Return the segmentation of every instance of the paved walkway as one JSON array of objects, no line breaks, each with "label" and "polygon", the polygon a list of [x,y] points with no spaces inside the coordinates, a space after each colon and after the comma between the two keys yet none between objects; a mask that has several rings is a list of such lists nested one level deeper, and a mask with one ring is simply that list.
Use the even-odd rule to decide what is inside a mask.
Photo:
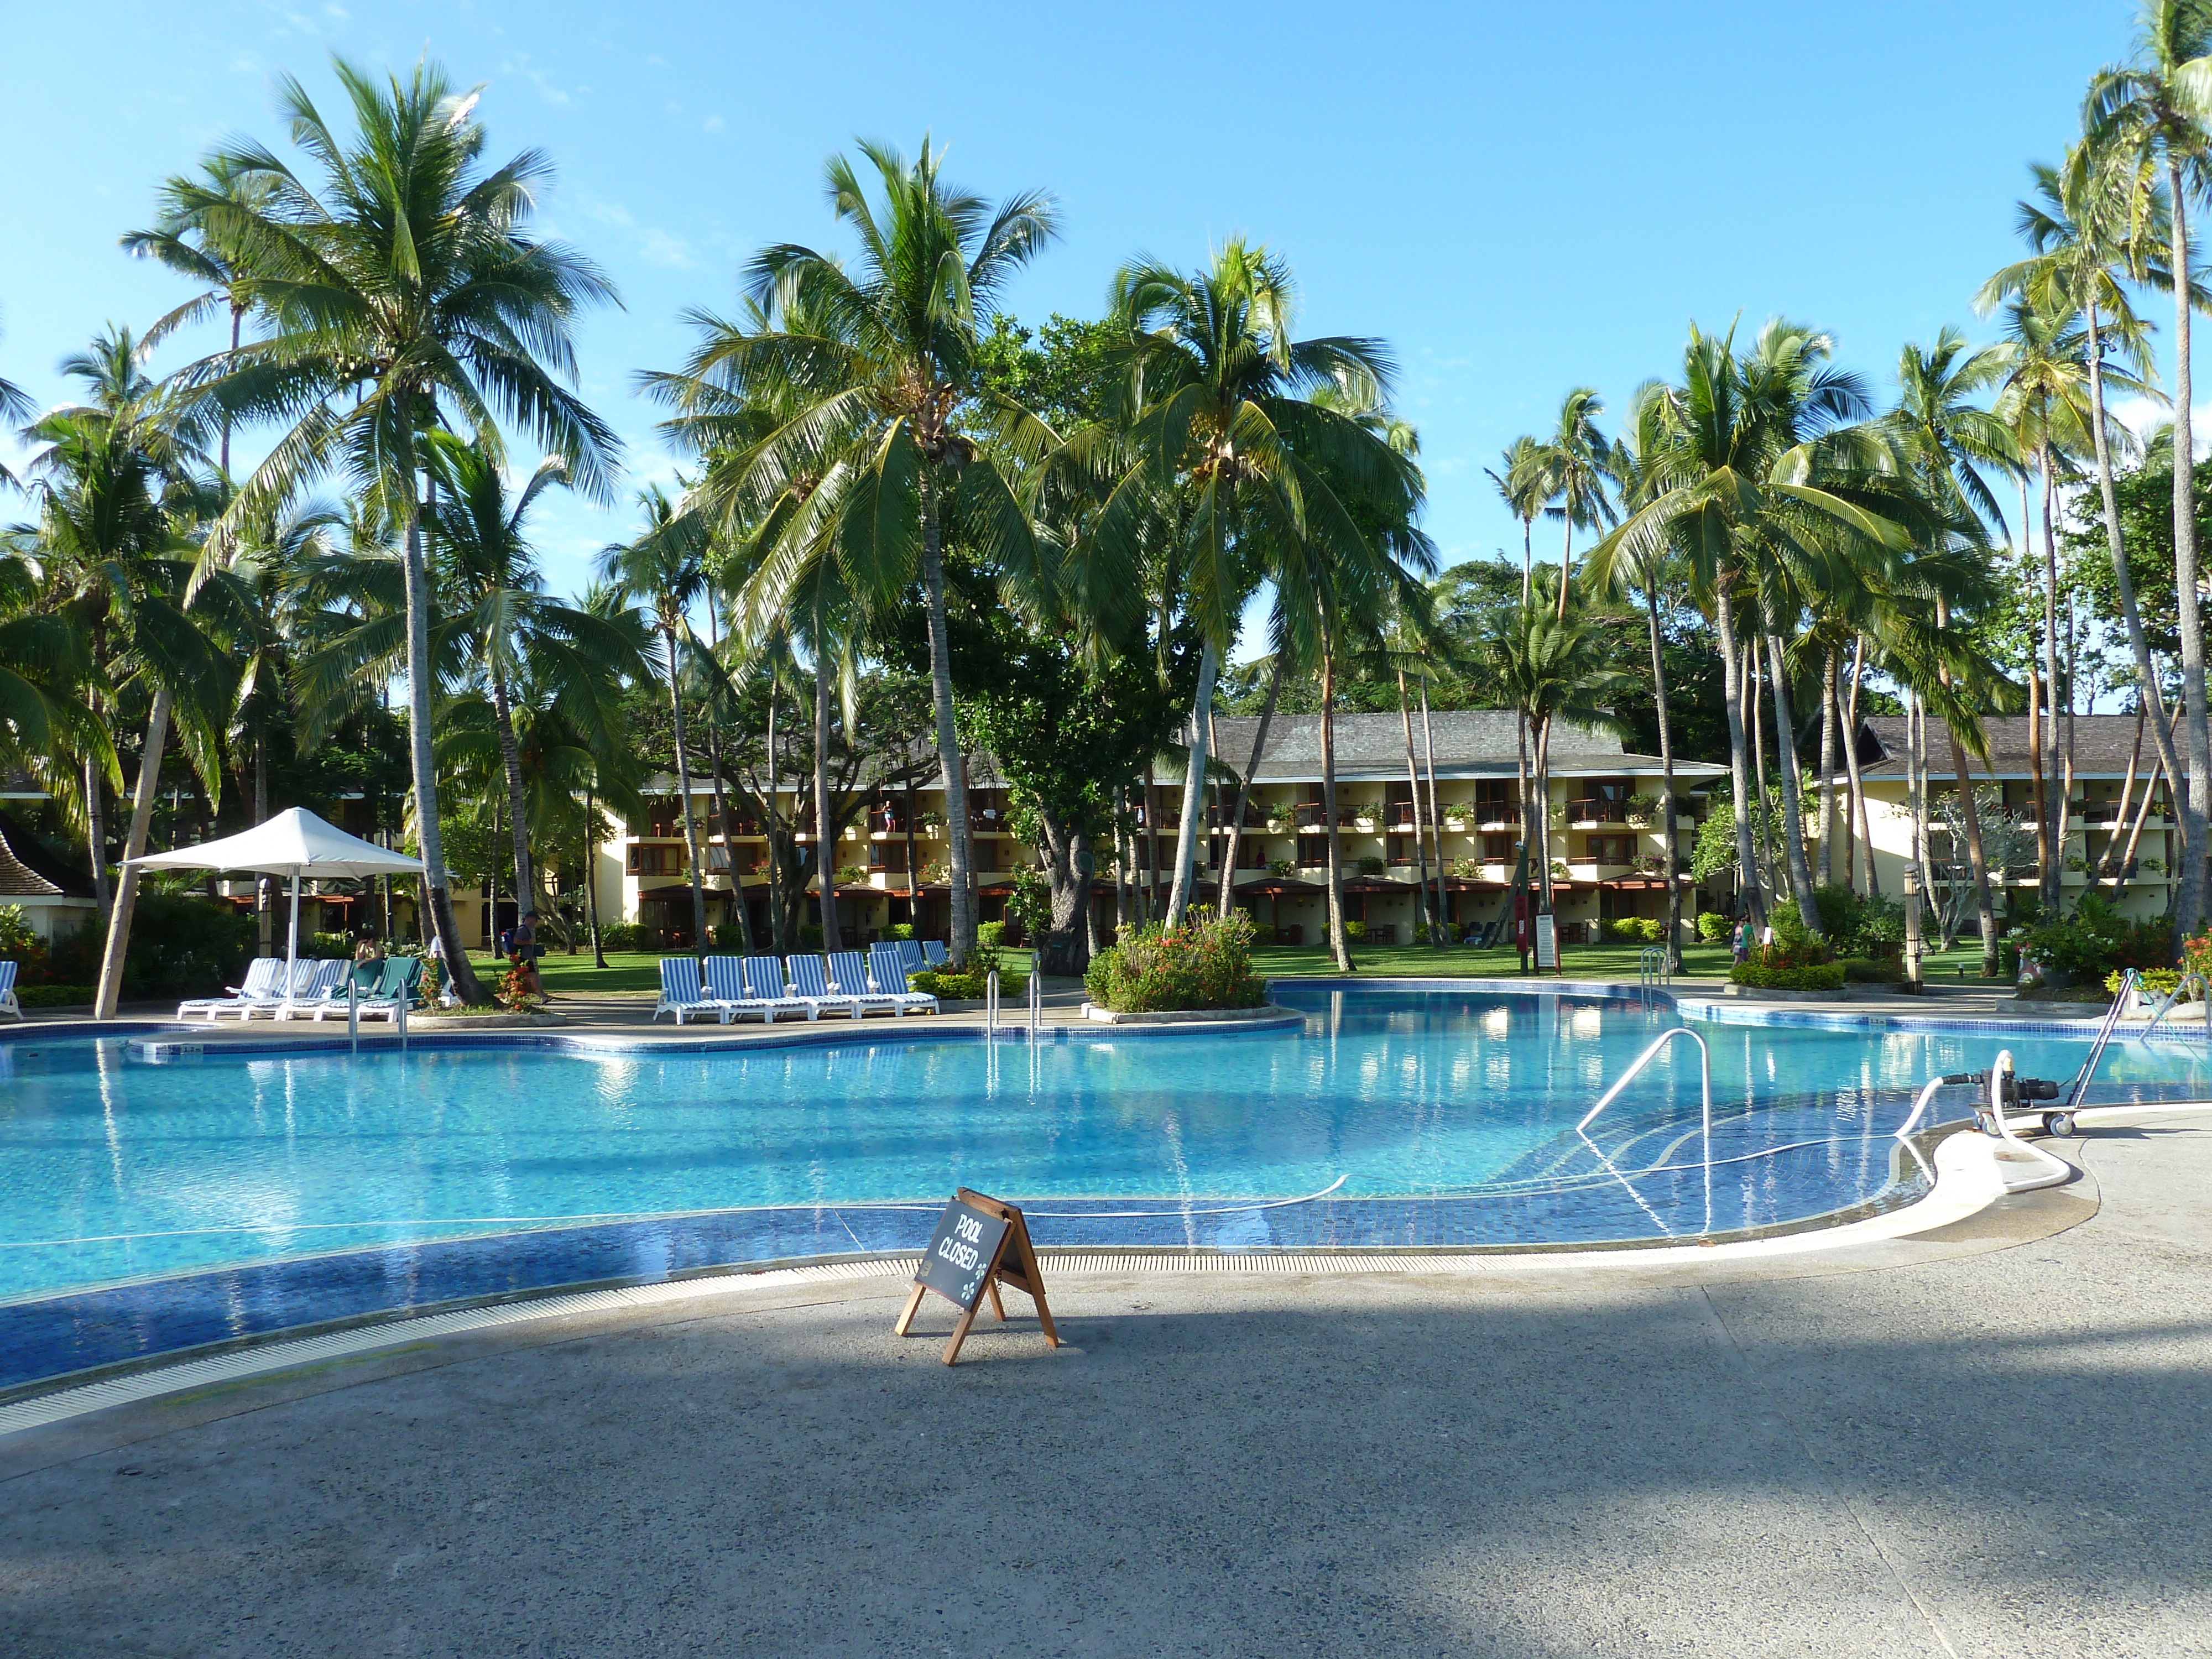
[{"label": "paved walkway", "polygon": [[1718,1655],[2171,1656],[2212,1649],[2212,1120],[2148,1114],[2069,1146],[2087,1172],[2073,1187],[2019,1197],[1941,1235],[1766,1267],[1506,1269],[1454,1277],[1174,1273],[1065,1279],[1049,1286],[1068,1346],[1047,1354],[1029,1321],[980,1334],[949,1371],[936,1341],[890,1336],[901,1286],[882,1278],[580,1322],[538,1322],[37,1430],[0,1443],[0,1651],[32,1659],[111,1651],[185,1655]]}]

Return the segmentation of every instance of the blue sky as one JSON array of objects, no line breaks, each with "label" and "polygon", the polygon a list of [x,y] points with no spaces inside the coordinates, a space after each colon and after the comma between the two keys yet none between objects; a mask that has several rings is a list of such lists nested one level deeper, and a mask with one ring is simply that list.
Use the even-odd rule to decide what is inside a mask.
[{"label": "blue sky", "polygon": [[1676,364],[1686,327],[1784,313],[1832,330],[1844,359],[1886,387],[1900,344],[1955,322],[1984,337],[1967,301],[1988,271],[2016,255],[2012,213],[2030,160],[2060,155],[2090,73],[2128,52],[2134,8],[2124,0],[1795,0],[1790,3],[1395,6],[794,7],[436,3],[33,6],[10,0],[0,101],[0,371],[46,403],[64,395],[54,363],[108,319],[142,326],[181,295],[175,279],[118,252],[117,235],[148,220],[156,183],[229,133],[281,140],[270,88],[289,70],[336,112],[330,52],[398,68],[428,50],[464,85],[481,82],[493,155],[543,146],[561,168],[542,222],[605,266],[627,307],[591,317],[580,334],[584,390],[629,441],[631,478],[612,512],[563,502],[543,520],[544,561],[556,586],[580,583],[592,550],[630,526],[629,489],[668,471],[631,374],[681,359],[684,307],[731,307],[739,263],[771,240],[839,246],[820,191],[823,158],[863,134],[914,149],[927,131],[950,149],[949,174],[989,196],[1038,185],[1060,198],[1066,233],[1010,296],[1022,318],[1097,313],[1114,266],[1138,252],[1188,264],[1235,231],[1284,252],[1302,284],[1304,331],[1380,336],[1402,364],[1398,403],[1420,429],[1431,487],[1428,526],[1449,560],[1483,556],[1520,540],[1481,470],[1516,433],[1547,428],[1567,386],[1593,384],[1617,410],[1639,382]]}]

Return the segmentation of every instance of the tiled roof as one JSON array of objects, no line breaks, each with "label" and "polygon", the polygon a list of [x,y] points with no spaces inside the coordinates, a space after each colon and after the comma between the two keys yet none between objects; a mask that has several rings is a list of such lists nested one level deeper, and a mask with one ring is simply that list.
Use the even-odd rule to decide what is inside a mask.
[{"label": "tiled roof", "polygon": [[30,869],[14,853],[3,833],[0,833],[0,899],[31,896],[48,897],[62,896],[63,890],[57,884]]},{"label": "tiled roof", "polygon": [[[2137,716],[2127,714],[2076,715],[2072,719],[2075,776],[2124,778],[2138,737]],[[2023,716],[1987,718],[1984,723],[1990,752],[1990,764],[1970,758],[1969,771],[1977,777],[2027,779],[2033,771],[2027,720]],[[1869,761],[1866,746],[1862,745],[1862,775],[1869,778],[1904,778],[1906,772],[1906,720],[1901,717],[1869,717],[1862,723],[1881,750],[1882,759]],[[1954,776],[1950,744],[1943,726],[1929,721],[1928,765],[1929,778],[1948,781]],[[2156,761],[2156,742],[2145,726],[2136,767],[2138,776],[2147,777]],[[2062,757],[2068,735],[2068,720],[2063,712],[2058,720]],[[2178,742],[2176,747],[2185,765],[2186,752]],[[1817,763],[1817,752],[1803,755],[1800,757]]]}]

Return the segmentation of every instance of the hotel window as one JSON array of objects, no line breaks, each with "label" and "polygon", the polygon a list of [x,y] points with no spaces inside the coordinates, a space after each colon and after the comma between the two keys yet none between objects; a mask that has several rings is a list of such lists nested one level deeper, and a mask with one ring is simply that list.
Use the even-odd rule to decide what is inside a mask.
[{"label": "hotel window", "polygon": [[681,874],[683,870],[683,849],[678,847],[632,845],[628,850],[628,870],[629,873],[641,875]]},{"label": "hotel window", "polygon": [[1587,840],[1590,861],[1601,864],[1626,864],[1633,862],[1635,837],[1628,836],[1589,836]]},{"label": "hotel window", "polygon": [[1516,856],[1516,837],[1510,832],[1492,832],[1482,835],[1483,860],[1491,863],[1503,863],[1513,861]]}]

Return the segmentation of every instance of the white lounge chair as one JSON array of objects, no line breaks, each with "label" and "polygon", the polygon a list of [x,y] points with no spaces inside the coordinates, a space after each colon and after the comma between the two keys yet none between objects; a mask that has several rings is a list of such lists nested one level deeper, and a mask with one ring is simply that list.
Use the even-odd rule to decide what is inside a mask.
[{"label": "white lounge chair", "polygon": [[702,983],[699,961],[693,957],[659,959],[660,996],[652,1018],[655,1023],[663,1012],[672,1013],[678,1027],[684,1024],[687,1014],[695,1018],[712,1013],[723,1024],[729,1018],[722,1005],[709,994]]},{"label": "white lounge chair", "polygon": [[792,994],[785,982],[781,962],[774,956],[750,956],[741,958],[744,987],[749,1000],[775,1005],[778,1012],[788,1011],[803,1012],[811,1022],[818,1017],[820,1005]]},{"label": "white lounge chair", "polygon": [[708,956],[704,962],[704,975],[708,993],[721,1011],[725,1024],[750,1015],[772,1024],[780,1013],[805,1014],[808,1011],[804,1005],[781,995],[769,999],[757,998],[747,992],[741,958],[732,956]]},{"label": "white lounge chair", "polygon": [[871,979],[877,994],[902,998],[898,1012],[942,1012],[935,994],[910,988],[908,975],[920,969],[911,964],[907,951],[913,941],[878,942],[869,946],[869,967]]},{"label": "white lounge chair", "polygon": [[315,960],[304,991],[297,989],[298,981],[295,980],[295,991],[274,1009],[274,1018],[287,1020],[295,1014],[320,1018],[318,1011],[329,1008],[334,998],[337,1007],[343,1009],[346,1001],[345,988],[353,963],[343,959]]},{"label": "white lounge chair", "polygon": [[18,965],[14,960],[0,960],[0,1012],[7,1013],[20,1021],[24,1018],[15,990],[15,984],[19,970]]},{"label": "white lounge chair", "polygon": [[178,1011],[179,1019],[204,1018],[211,1024],[224,1012],[238,1012],[243,1019],[250,1005],[272,1008],[283,1000],[285,993],[284,961],[282,957],[255,958],[250,963],[241,987],[228,988],[225,997],[197,999],[180,1002]]},{"label": "white lounge chair", "polygon": [[867,995],[833,989],[829,982],[822,957],[794,955],[785,960],[792,994],[811,1004],[817,1013],[826,1011],[845,1012],[856,1020],[863,1017],[872,1000]]},{"label": "white lounge chair", "polygon": [[856,951],[839,951],[830,959],[830,988],[842,995],[854,995],[866,1000],[864,1012],[879,1008],[896,1018],[902,1013],[928,1013],[936,1005],[936,998],[919,991],[898,991],[878,985],[869,975],[865,957]]},{"label": "white lounge chair", "polygon": [[241,1000],[239,1011],[243,1020],[250,1023],[256,1016],[265,1015],[275,1019],[287,1003],[305,998],[313,988],[323,964],[316,958],[303,958],[292,963],[289,980],[281,971],[267,997],[250,1001]]}]

